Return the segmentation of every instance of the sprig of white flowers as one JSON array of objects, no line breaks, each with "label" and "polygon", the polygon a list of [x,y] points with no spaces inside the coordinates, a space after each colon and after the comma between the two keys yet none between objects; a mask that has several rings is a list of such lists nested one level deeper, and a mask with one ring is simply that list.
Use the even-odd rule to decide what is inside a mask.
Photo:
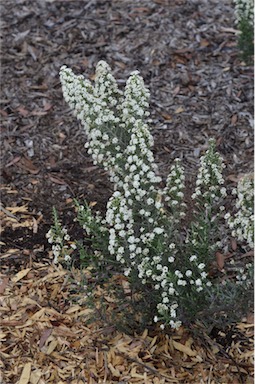
[{"label": "sprig of white flowers", "polygon": [[236,19],[235,21],[238,27],[239,31],[238,30],[239,47],[242,53],[242,56],[245,62],[252,63],[252,58],[254,55],[254,0],[234,0],[235,8],[235,15]]},{"label": "sprig of white flowers", "polygon": [[185,179],[184,169],[181,163],[180,159],[176,158],[173,164],[170,169],[170,172],[167,178],[166,182],[166,186],[163,191],[165,198],[166,205],[170,209],[171,215],[175,224],[180,224],[180,219],[185,217],[186,213],[185,212],[187,206],[186,205],[183,200],[184,199]]},{"label": "sprig of white flowers", "polygon": [[[83,77],[75,75],[72,70],[63,65],[60,71],[60,78],[65,99],[84,126],[88,139],[86,146],[95,164],[101,164],[108,173],[113,184],[114,191],[107,204],[105,218],[94,214],[89,206],[78,205],[78,221],[91,239],[95,255],[106,261],[113,257],[129,280],[135,279],[144,290],[144,294],[157,296],[157,313],[154,317],[155,322],[161,322],[161,329],[168,325],[175,329],[181,326],[183,313],[188,312],[186,307],[190,302],[193,310],[198,310],[206,302],[205,289],[209,290],[212,284],[208,276],[208,261],[212,253],[210,244],[213,224],[217,224],[217,220],[224,209],[223,201],[226,195],[222,173],[224,166],[222,159],[215,150],[215,141],[210,139],[208,149],[201,159],[193,198],[195,203],[194,220],[190,228],[186,228],[186,244],[183,240],[184,233],[181,223],[185,215],[186,205],[184,201],[185,177],[183,168],[179,159],[175,160],[172,166],[164,188],[160,187],[161,179],[158,175],[158,170],[152,151],[153,139],[147,123],[149,92],[137,70],[131,73],[123,92],[119,89],[107,63],[100,61],[97,66],[94,85]],[[47,238],[58,245],[58,238],[50,231]],[[56,262],[58,251],[54,249]],[[60,237],[68,235],[64,231]]]},{"label": "sprig of white flowers", "polygon": [[54,258],[53,262],[58,263],[61,259],[68,263],[71,261],[71,255],[77,247],[75,242],[70,241],[70,237],[68,233],[67,228],[63,227],[61,223],[58,218],[57,213],[55,209],[53,209],[53,216],[54,224],[47,233],[46,237],[48,241],[52,246],[52,251]]},{"label": "sprig of white flowers", "polygon": [[218,238],[220,233],[219,227],[219,222],[222,217],[225,210],[224,201],[227,195],[226,189],[224,186],[223,172],[225,165],[221,156],[216,151],[216,145],[215,140],[211,139],[209,141],[209,147],[200,159],[200,165],[196,180],[195,192],[191,196],[194,202],[194,207],[193,212],[194,218],[192,221],[190,230],[187,234],[186,243],[190,245],[190,252],[195,253],[202,253],[204,260],[210,261],[214,250],[221,245],[220,239]]},{"label": "sprig of white flowers", "polygon": [[232,193],[236,196],[236,212],[233,217],[228,211],[225,216],[230,229],[232,229],[232,236],[240,241],[246,241],[251,248],[254,248],[254,179],[253,175],[246,175],[238,181],[237,189],[233,189]]},{"label": "sprig of white flowers", "polygon": [[254,0],[234,0],[235,8],[236,23],[239,24],[244,20],[253,27],[254,23]]}]

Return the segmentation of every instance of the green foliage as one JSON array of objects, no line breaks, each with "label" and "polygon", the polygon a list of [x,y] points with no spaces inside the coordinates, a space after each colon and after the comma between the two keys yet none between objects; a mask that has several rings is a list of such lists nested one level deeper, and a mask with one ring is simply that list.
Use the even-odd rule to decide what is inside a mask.
[{"label": "green foliage", "polygon": [[254,50],[254,0],[234,0],[235,4],[235,9],[236,21],[239,29],[238,44],[241,54],[242,59],[248,64],[251,64],[253,60]]},{"label": "green foliage", "polygon": [[248,64],[252,64],[253,60],[254,50],[254,30],[252,26],[247,22],[248,21],[244,19],[239,22],[239,26],[240,34],[238,40],[238,45],[240,50],[242,54],[242,59]]}]

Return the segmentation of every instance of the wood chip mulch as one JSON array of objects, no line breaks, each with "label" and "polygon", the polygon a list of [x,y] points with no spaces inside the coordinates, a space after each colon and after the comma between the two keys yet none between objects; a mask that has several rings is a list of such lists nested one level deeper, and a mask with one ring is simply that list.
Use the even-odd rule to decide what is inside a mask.
[{"label": "wood chip mulch", "polygon": [[[86,323],[92,309],[75,303],[75,294],[70,294],[71,288],[70,273],[62,268],[33,261],[29,267],[9,276],[4,274],[0,275],[1,312],[0,329],[1,346],[0,353],[1,358],[0,365],[2,372],[0,379],[1,383],[37,384],[48,383],[156,383],[252,383],[253,357],[253,324],[246,322],[236,325],[236,334],[240,335],[234,339],[225,353],[220,345],[212,340],[204,345],[191,337],[186,329],[182,328],[171,335],[164,335],[161,331],[151,336],[146,329],[141,335],[130,336],[117,331],[113,325],[101,326],[98,322]],[[79,271],[72,271],[73,276],[79,281]],[[9,254],[4,254],[2,258],[6,257],[19,250],[10,250]]]}]

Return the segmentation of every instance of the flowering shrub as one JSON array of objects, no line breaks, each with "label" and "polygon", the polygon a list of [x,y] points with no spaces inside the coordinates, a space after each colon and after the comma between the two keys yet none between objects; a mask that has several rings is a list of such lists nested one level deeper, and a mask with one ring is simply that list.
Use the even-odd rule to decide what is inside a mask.
[{"label": "flowering shrub", "polygon": [[254,180],[253,176],[244,176],[238,183],[237,188],[232,191],[233,195],[236,195],[236,212],[234,216],[232,216],[228,212],[225,216],[229,226],[232,231],[232,236],[237,238],[240,241],[246,241],[251,248],[255,247],[254,246]]},{"label": "flowering shrub", "polygon": [[[77,76],[66,66],[61,67],[60,74],[64,98],[84,126],[88,139],[86,146],[95,164],[101,164],[108,173],[113,184],[114,191],[107,204],[105,218],[98,213],[94,214],[90,206],[77,204],[78,221],[86,233],[86,238],[90,240],[90,258],[97,272],[101,265],[111,265],[113,269],[123,274],[142,303],[151,302],[143,308],[144,313],[148,310],[153,322],[159,322],[162,329],[166,326],[177,329],[182,323],[194,320],[199,312],[210,306],[212,296],[219,298],[220,293],[218,284],[214,284],[208,273],[215,249],[220,243],[220,227],[224,210],[223,202],[226,195],[222,173],[224,166],[222,159],[216,151],[214,140],[209,140],[208,151],[201,157],[193,200],[192,218],[189,228],[184,222],[187,207],[184,202],[185,182],[184,170],[179,159],[174,160],[163,189],[152,151],[153,141],[147,122],[149,93],[137,71],[133,72],[127,82],[124,91],[120,91],[109,67],[104,61],[100,61],[97,66],[94,86],[82,76]],[[49,241],[57,243],[58,248],[53,250],[56,263],[60,243],[68,234],[55,224],[55,230],[48,233]],[[60,235],[56,235],[56,229],[60,231]]]},{"label": "flowering shrub", "polygon": [[239,31],[239,46],[242,53],[243,59],[248,62],[249,62],[251,58],[254,53],[254,0],[234,0],[235,6],[236,23],[237,23]]},{"label": "flowering shrub", "polygon": [[64,262],[69,263],[71,259],[71,255],[76,248],[76,244],[74,242],[70,242],[70,237],[68,233],[67,232],[67,228],[63,227],[62,227],[61,223],[58,219],[57,213],[55,209],[53,207],[53,218],[54,224],[48,232],[47,231],[46,238],[47,238],[49,243],[52,244],[52,251],[54,258],[54,263],[58,262],[60,257]]}]

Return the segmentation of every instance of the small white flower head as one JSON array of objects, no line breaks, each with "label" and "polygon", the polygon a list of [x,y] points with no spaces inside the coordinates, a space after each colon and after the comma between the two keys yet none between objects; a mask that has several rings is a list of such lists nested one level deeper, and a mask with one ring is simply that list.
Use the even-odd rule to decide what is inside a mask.
[{"label": "small white flower head", "polygon": [[155,227],[157,228],[154,228],[153,232],[157,234],[162,234],[164,231],[164,229],[159,227]]},{"label": "small white flower head", "polygon": [[226,196],[226,188],[222,187],[224,180],[222,174],[223,170],[225,166],[222,159],[215,149],[216,145],[215,140],[211,139],[209,142],[209,147],[204,156],[200,157],[200,166],[197,177],[196,184],[195,192],[192,196],[193,200],[198,198],[204,200],[204,204],[208,204],[208,200],[210,202],[209,205],[218,201]]},{"label": "small white flower head", "polygon": [[197,260],[197,256],[196,255],[192,255],[189,260],[191,261],[189,262],[192,262],[196,260]]},{"label": "small white flower head", "polygon": [[67,262],[70,262],[71,260],[71,256],[67,254],[64,256],[64,260]]},{"label": "small white flower head", "polygon": [[183,276],[183,275],[178,269],[177,271],[176,269],[175,274],[178,278],[182,278]]},{"label": "small white flower head", "polygon": [[254,25],[254,0],[234,0],[235,5],[235,9],[236,23],[240,25],[240,29],[243,24],[244,23],[248,23],[252,29]]}]

